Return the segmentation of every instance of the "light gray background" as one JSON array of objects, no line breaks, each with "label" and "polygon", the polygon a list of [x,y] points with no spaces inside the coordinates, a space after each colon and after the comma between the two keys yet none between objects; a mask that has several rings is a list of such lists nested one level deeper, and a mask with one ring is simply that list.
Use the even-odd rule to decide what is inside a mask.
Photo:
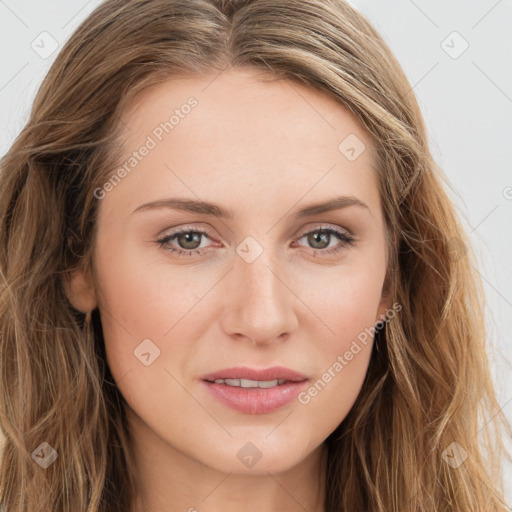
[{"label": "light gray background", "polygon": [[[482,275],[488,302],[488,328],[495,352],[492,361],[500,403],[508,419],[512,422],[512,370],[505,360],[512,361],[512,341],[507,326],[512,316],[512,132],[512,0],[445,1],[439,0],[351,0],[352,4],[364,13],[384,37],[402,65],[420,103],[429,131],[432,151],[451,184],[451,196],[467,220],[467,226],[480,261],[479,271]],[[0,0],[0,155],[4,154],[27,120],[33,97],[53,59],[75,28],[101,2],[81,0],[56,1]],[[506,475],[507,500],[512,504],[512,469],[508,465]],[[43,54],[52,49],[52,37],[59,46],[51,56]]]}]

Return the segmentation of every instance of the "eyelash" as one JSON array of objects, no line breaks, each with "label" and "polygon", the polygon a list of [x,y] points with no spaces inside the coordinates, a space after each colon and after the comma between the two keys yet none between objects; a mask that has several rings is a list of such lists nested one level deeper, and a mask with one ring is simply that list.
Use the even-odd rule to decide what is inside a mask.
[{"label": "eyelash", "polygon": [[[338,230],[334,228],[326,226],[322,226],[302,233],[298,240],[309,234],[319,232],[327,233],[339,239],[341,243],[336,247],[329,249],[314,249],[314,256],[318,252],[322,253],[322,255],[328,255],[337,253],[345,248],[353,245],[356,239],[346,232]],[[209,238],[208,233],[199,229],[193,229],[181,228],[174,232],[159,239],[156,242],[160,248],[164,249],[180,257],[187,257],[196,254],[200,255],[203,254],[209,250],[209,248],[203,248],[199,249],[187,250],[166,247],[171,240],[180,235],[186,233],[194,233],[204,235]]]}]

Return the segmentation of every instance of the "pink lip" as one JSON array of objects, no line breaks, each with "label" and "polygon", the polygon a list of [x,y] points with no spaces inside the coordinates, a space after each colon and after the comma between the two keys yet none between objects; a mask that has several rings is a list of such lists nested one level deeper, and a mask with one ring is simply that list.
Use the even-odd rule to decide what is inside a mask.
[{"label": "pink lip", "polygon": [[[294,399],[306,385],[308,380],[306,376],[284,367],[274,367],[261,370],[257,370],[245,367],[231,368],[212,373],[201,377],[204,384],[213,395],[222,403],[231,408],[246,414],[263,414],[273,412],[283,407]],[[288,381],[272,388],[243,388],[214,383],[214,379],[228,379],[226,378],[256,380],[261,381],[283,379]]]},{"label": "pink lip", "polygon": [[204,380],[214,381],[216,379],[227,379],[225,378],[256,380],[263,381],[268,380],[283,379],[297,382],[298,381],[302,381],[308,378],[304,375],[282,366],[276,366],[270,368],[258,370],[247,367],[235,367],[225,369],[202,376],[201,379]]}]

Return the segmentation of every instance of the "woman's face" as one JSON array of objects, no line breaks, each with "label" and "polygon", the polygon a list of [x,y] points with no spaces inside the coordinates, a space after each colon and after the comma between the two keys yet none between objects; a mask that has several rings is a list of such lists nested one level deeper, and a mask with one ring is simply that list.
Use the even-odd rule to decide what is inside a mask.
[{"label": "woman's face", "polygon": [[369,137],[349,112],[333,100],[312,89],[287,81],[259,82],[253,72],[229,70],[218,75],[172,80],[144,91],[124,114],[126,159],[108,175],[116,176],[95,192],[99,202],[98,230],[94,248],[93,301],[99,308],[110,370],[129,406],[128,417],[140,443],[157,440],[164,447],[220,471],[262,473],[283,471],[299,463],[315,450],[348,414],[359,392],[367,370],[373,341],[367,334],[390,305],[381,298],[386,269],[385,231],[375,171],[375,153]]}]

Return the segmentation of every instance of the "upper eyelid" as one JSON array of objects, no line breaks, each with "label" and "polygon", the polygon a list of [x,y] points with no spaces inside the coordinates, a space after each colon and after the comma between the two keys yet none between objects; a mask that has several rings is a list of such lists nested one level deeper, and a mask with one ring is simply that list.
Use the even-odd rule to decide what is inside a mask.
[{"label": "upper eyelid", "polygon": [[352,236],[352,232],[348,229],[343,227],[328,223],[319,223],[318,225],[309,227],[299,231],[297,236],[302,236],[312,231],[319,231],[323,229],[335,229],[333,230],[344,232]]}]

